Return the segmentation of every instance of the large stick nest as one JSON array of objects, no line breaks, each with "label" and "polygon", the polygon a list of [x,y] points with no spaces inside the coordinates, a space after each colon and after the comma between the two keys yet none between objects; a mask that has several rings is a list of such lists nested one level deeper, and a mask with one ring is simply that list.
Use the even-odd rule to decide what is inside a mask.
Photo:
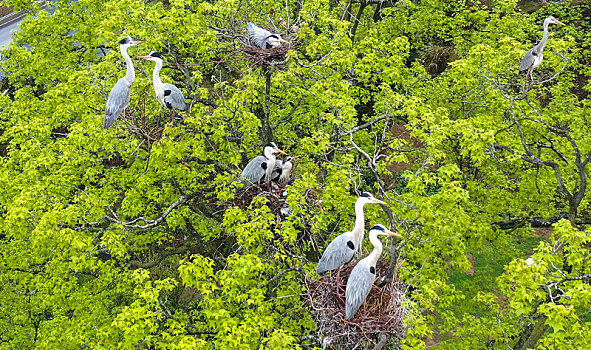
[{"label": "large stick nest", "polygon": [[[405,286],[402,282],[396,281],[391,282],[380,288],[374,284],[365,302],[350,321],[345,319],[345,294],[346,284],[354,264],[350,264],[339,271],[334,271],[318,280],[309,281],[307,286],[312,312],[322,337],[322,346],[327,349],[338,349],[343,346],[350,350],[372,348],[377,344],[380,333],[390,338],[402,339],[405,333],[403,320],[409,311],[402,304],[405,299]],[[388,267],[386,262],[378,262],[376,267],[378,279],[386,273]]]},{"label": "large stick nest", "polygon": [[278,33],[286,40],[291,42],[291,44],[283,44],[275,48],[267,49],[256,46],[251,40],[245,28],[243,22],[237,22],[232,24],[228,24],[225,28],[214,28],[218,31],[218,35],[225,40],[230,40],[233,42],[230,57],[238,57],[240,58],[227,60],[228,62],[233,61],[248,61],[252,66],[261,68],[265,70],[275,69],[282,70],[288,70],[286,59],[287,52],[294,49],[298,45],[297,36],[297,26],[292,26],[283,30],[278,30],[276,26],[262,26],[274,33]]}]

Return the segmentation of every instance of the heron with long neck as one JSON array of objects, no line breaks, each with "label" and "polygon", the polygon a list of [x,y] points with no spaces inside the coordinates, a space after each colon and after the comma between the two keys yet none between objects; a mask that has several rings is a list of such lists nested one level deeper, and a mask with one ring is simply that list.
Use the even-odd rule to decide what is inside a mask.
[{"label": "heron with long neck", "polygon": [[131,91],[131,87],[135,79],[135,72],[133,63],[127,51],[127,49],[131,46],[137,45],[145,41],[135,40],[129,37],[123,39],[119,42],[120,46],[120,52],[126,63],[126,75],[118,81],[112,89],[108,97],[104,117],[104,128],[106,129],[111,127],[124,110],[129,104]]},{"label": "heron with long neck", "polygon": [[526,78],[529,78],[531,75],[533,70],[541,64],[543,59],[543,52],[548,40],[549,36],[549,24],[554,23],[552,24],[566,25],[552,16],[549,16],[544,20],[543,25],[544,34],[540,42],[527,52],[523,58],[520,64],[520,72],[527,72]]},{"label": "heron with long neck", "polygon": [[351,272],[347,282],[345,297],[345,318],[350,320],[365,301],[376,279],[376,264],[383,250],[382,242],[378,239],[378,235],[388,235],[402,238],[402,236],[391,231],[382,225],[376,225],[369,231],[369,239],[374,248],[370,254],[358,262]]},{"label": "heron with long neck", "polygon": [[187,109],[187,104],[182,93],[175,85],[167,83],[163,83],[160,77],[160,72],[163,66],[163,60],[161,54],[155,51],[151,51],[147,56],[139,56],[137,57],[155,62],[155,67],[153,71],[153,84],[156,96],[159,102],[166,108],[170,110],[179,110],[183,111]]},{"label": "heron with long neck", "polygon": [[370,203],[376,203],[386,205],[386,203],[374,197],[369,192],[363,192],[357,199],[355,205],[355,223],[353,229],[338,236],[327,246],[317,266],[317,273],[321,274],[325,272],[337,269],[350,262],[354,257],[356,252],[360,250],[364,235],[365,218],[364,217],[364,205]]}]

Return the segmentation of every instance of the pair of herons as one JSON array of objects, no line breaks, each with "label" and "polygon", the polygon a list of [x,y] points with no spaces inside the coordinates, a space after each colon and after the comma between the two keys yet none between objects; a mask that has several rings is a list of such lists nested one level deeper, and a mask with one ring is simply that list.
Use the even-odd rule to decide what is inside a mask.
[{"label": "pair of herons", "polygon": [[[399,234],[391,231],[382,225],[375,225],[369,232],[369,239],[373,246],[373,250],[369,255],[358,262],[350,273],[346,286],[345,297],[345,318],[350,320],[365,301],[376,279],[376,264],[381,254],[383,249],[381,241],[378,239],[378,235],[389,235],[402,238]],[[356,217],[353,229],[338,236],[327,246],[317,266],[317,273],[321,274],[332,270],[336,270],[353,260],[355,254],[361,250],[362,243],[364,236],[364,228],[365,224],[364,213],[364,208],[365,204],[374,203],[386,205],[386,203],[376,198],[368,192],[364,192],[357,199],[355,205],[355,213]]]},{"label": "pair of herons", "polygon": [[[131,93],[131,88],[135,78],[135,71],[133,63],[127,51],[129,47],[145,42],[141,40],[134,40],[130,37],[122,39],[119,43],[121,54],[126,63],[127,72],[125,76],[119,80],[112,89],[108,97],[104,117],[104,128],[110,128],[129,104]],[[156,63],[153,73],[153,83],[156,96],[159,102],[166,108],[172,111],[177,110],[184,111],[189,107],[182,93],[175,85],[167,83],[163,83],[160,77],[160,72],[163,66],[163,60],[160,52],[152,51],[146,56],[137,56],[140,58],[152,61]],[[246,27],[249,32],[250,37],[254,44],[265,49],[270,49],[281,45],[281,43],[289,43],[278,35],[272,33],[249,22]]]}]

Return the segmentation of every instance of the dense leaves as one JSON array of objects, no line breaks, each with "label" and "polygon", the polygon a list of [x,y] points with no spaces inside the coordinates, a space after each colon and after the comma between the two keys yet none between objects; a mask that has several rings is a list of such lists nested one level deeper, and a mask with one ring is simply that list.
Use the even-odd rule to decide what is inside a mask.
[{"label": "dense leaves", "polygon": [[[388,209],[366,206],[366,221],[396,226],[406,239],[385,257],[408,288],[407,336],[389,340],[390,346],[415,349],[433,345],[440,348],[588,348],[591,319],[589,204],[587,193],[588,164],[591,159],[589,112],[590,5],[580,0],[546,5],[529,15],[514,1],[470,2],[456,0],[386,1],[166,1],[55,1],[43,7],[38,2],[4,1],[18,9],[30,9],[10,47],[4,49],[0,128],[0,346],[7,348],[309,349],[323,344],[310,313],[306,282],[316,278],[315,263],[329,240],[353,226],[353,204],[358,193],[368,190],[389,203]],[[127,34],[147,41],[128,50],[132,57],[160,50],[166,60],[161,79],[179,86],[190,101],[191,110],[174,118],[154,99],[151,83],[152,64],[133,58],[137,70],[129,107],[111,129],[102,128],[106,95],[124,72],[117,42]],[[272,140],[296,159],[296,180],[285,189],[241,189],[237,180],[242,168]],[[292,43],[284,59],[261,65],[240,50],[245,42],[247,21],[278,31]],[[542,62],[529,84],[517,72],[521,57],[541,36],[542,20],[551,13],[568,26],[554,27]],[[279,209],[288,203],[293,215],[285,216]],[[368,338],[362,346],[374,346],[379,339]]]}]

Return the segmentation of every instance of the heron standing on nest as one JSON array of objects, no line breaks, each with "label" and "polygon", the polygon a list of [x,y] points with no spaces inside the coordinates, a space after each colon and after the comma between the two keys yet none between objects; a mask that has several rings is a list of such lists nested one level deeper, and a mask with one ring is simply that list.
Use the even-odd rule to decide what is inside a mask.
[{"label": "heron standing on nest", "polygon": [[402,238],[402,236],[389,230],[384,225],[375,225],[369,232],[369,239],[374,247],[371,253],[366,257],[358,262],[351,272],[347,282],[345,296],[345,318],[350,320],[365,301],[376,279],[376,265],[377,261],[381,255],[383,248],[381,241],[378,239],[378,235],[389,235]]},{"label": "heron standing on nest", "polygon": [[133,63],[127,51],[127,49],[131,46],[137,45],[145,41],[135,40],[128,36],[119,42],[121,54],[126,63],[127,72],[125,76],[119,80],[112,89],[108,97],[104,117],[104,128],[106,129],[110,128],[130,102],[131,87],[135,79],[135,72]]},{"label": "heron standing on nest", "polygon": [[274,34],[269,31],[258,26],[250,22],[248,22],[245,28],[249,31],[249,35],[254,44],[259,47],[265,49],[269,49],[273,48],[278,47],[283,43],[289,44],[289,42],[281,38],[280,34]]},{"label": "heron standing on nest", "polygon": [[280,150],[274,142],[271,142],[264,147],[262,156],[258,156],[251,160],[244,169],[241,174],[241,182],[246,186],[259,183],[264,178],[265,183],[270,187],[270,181],[272,177],[275,166],[276,160],[274,153],[279,153],[286,154],[284,151]]},{"label": "heron standing on nest", "polygon": [[548,28],[550,23],[564,25],[566,25],[552,16],[549,16],[544,20],[543,25],[544,33],[542,38],[540,42],[526,53],[521,62],[519,68],[521,73],[527,72],[526,79],[531,77],[532,71],[542,63],[543,57],[543,51],[545,47],[549,37],[549,32]]},{"label": "heron standing on nest", "polygon": [[185,111],[188,106],[182,93],[176,86],[168,83],[163,83],[160,78],[160,72],[163,66],[163,60],[161,54],[155,51],[151,51],[147,56],[139,56],[137,57],[155,62],[155,67],[153,71],[153,83],[156,96],[159,102],[166,108],[172,111],[177,110]]},{"label": "heron standing on nest", "polygon": [[326,248],[317,266],[317,273],[321,274],[325,272],[337,269],[351,261],[356,253],[361,247],[364,235],[364,226],[365,224],[363,208],[365,204],[372,203],[387,205],[386,203],[373,197],[373,195],[367,192],[363,192],[357,199],[355,205],[356,220],[352,231],[346,232],[336,237]]}]

